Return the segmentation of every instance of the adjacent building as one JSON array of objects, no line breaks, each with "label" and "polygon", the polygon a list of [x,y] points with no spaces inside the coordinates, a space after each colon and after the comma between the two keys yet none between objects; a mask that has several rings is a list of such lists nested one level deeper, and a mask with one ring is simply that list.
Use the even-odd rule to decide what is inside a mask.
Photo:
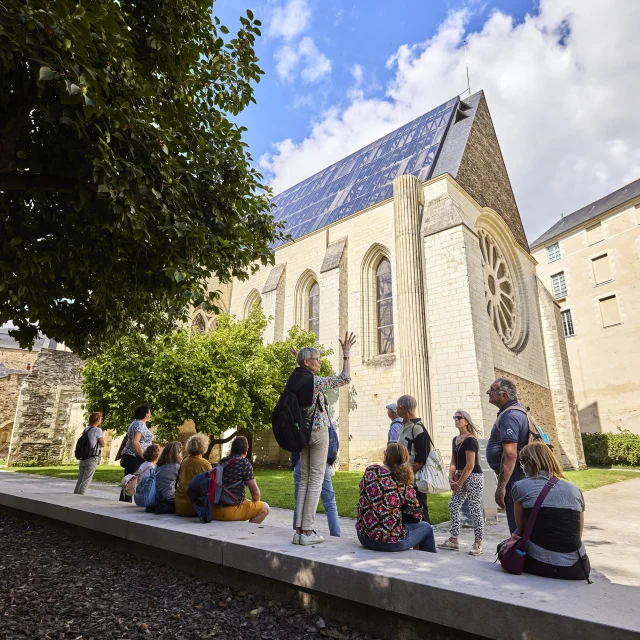
[{"label": "adjacent building", "polygon": [[538,263],[537,271],[539,279],[560,305],[563,330],[566,341],[582,432],[611,432],[630,431],[640,435],[640,376],[637,369],[640,353],[640,179],[564,217],[533,243],[531,250]]},{"label": "adjacent building", "polygon": [[[245,281],[236,281],[222,288],[221,307],[242,318],[258,303],[269,318],[266,340],[280,340],[294,324],[315,331],[321,343],[333,349],[332,364],[337,371],[342,363],[338,339],[347,329],[357,332],[358,342],[352,354],[352,382],[329,399],[341,438],[341,464],[354,469],[380,459],[388,428],[385,406],[407,392],[418,399],[418,410],[438,447],[446,452],[455,433],[452,417],[458,407],[469,411],[487,436],[497,412],[487,401],[486,391],[495,377],[504,376],[516,381],[521,398],[552,438],[564,466],[573,469],[585,465],[560,310],[547,288],[540,286],[484,94],[480,92],[463,100],[456,97],[274,197],[275,217],[284,222],[291,239],[275,248],[275,266],[261,268]],[[259,461],[276,462],[285,458],[269,434],[263,434],[253,445]],[[193,320],[198,331],[210,328],[214,320],[196,309]]]}]

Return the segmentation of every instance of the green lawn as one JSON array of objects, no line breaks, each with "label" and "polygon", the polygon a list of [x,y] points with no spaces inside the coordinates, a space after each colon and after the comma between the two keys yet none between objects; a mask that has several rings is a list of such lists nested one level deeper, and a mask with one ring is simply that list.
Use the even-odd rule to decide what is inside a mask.
[{"label": "green lawn", "polygon": [[[255,474],[263,497],[271,506],[292,509],[294,492],[292,473],[284,469],[256,469]],[[608,484],[634,478],[640,478],[640,473],[632,470],[591,468],[587,470],[566,472],[566,477],[583,491],[587,491]],[[336,472],[333,481],[339,514],[345,517],[355,517],[355,511],[359,493],[359,483],[363,472],[357,472]],[[77,464],[53,467],[36,467],[8,468],[9,471],[72,479],[77,478]],[[429,496],[429,509],[432,523],[437,524],[449,520],[448,507],[449,494]],[[94,478],[95,481],[117,483],[121,480],[123,473],[122,468],[116,465],[102,465],[97,468]]]}]

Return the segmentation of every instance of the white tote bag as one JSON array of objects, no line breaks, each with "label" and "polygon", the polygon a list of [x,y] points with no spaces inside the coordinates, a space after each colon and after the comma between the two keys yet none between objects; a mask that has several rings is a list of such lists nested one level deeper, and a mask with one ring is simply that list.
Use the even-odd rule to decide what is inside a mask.
[{"label": "white tote bag", "polygon": [[437,494],[451,491],[448,476],[448,470],[445,466],[439,450],[432,448],[425,464],[415,475],[415,481],[417,489],[422,493]]}]

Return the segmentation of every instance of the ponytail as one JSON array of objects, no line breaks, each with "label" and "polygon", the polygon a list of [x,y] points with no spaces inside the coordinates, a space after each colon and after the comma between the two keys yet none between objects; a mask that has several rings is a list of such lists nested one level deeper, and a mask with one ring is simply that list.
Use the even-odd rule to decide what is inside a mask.
[{"label": "ponytail", "polygon": [[404,446],[397,443],[390,443],[385,451],[384,458],[384,462],[393,477],[398,483],[408,485],[413,484],[414,478],[414,473],[412,467],[408,462],[409,458],[408,450]]}]

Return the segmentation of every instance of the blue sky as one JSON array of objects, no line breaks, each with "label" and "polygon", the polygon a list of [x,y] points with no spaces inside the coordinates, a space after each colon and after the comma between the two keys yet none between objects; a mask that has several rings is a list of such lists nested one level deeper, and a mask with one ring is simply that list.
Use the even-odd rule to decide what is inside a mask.
[{"label": "blue sky", "polygon": [[613,0],[605,6],[595,0],[513,0],[444,2],[410,0],[355,2],[307,0],[271,0],[251,4],[230,0],[217,0],[213,12],[234,32],[240,14],[249,8],[263,21],[263,35],[256,46],[265,75],[256,90],[256,102],[237,118],[248,130],[245,137],[254,158],[276,193],[466,89],[462,40],[467,38],[472,91],[484,88],[525,225],[532,241],[558,218],[640,176],[640,134],[629,118],[639,97],[633,69],[640,67],[640,52],[633,26],[640,22],[640,3]]}]

